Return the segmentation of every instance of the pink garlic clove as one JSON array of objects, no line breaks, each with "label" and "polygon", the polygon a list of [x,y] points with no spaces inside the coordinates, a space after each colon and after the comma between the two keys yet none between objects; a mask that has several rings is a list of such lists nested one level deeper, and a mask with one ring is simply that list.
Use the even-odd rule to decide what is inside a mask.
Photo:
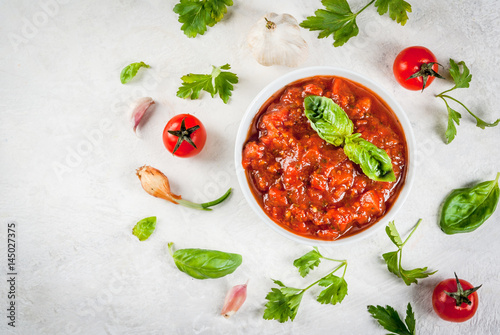
[{"label": "pink garlic clove", "polygon": [[229,318],[231,316],[236,313],[246,300],[247,292],[247,288],[248,280],[246,284],[241,285],[237,285],[231,288],[226,295],[224,305],[221,313],[225,318]]},{"label": "pink garlic clove", "polygon": [[133,110],[132,116],[133,128],[134,132],[135,132],[141,121],[144,118],[148,111],[152,110],[154,106],[155,102],[154,101],[151,97],[146,97],[142,98],[137,101]]}]

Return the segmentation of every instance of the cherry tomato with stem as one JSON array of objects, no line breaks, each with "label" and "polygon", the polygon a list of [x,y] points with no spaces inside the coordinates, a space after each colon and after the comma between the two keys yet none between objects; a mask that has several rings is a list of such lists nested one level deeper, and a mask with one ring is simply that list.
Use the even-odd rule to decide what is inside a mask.
[{"label": "cherry tomato with stem", "polygon": [[409,90],[422,90],[422,91],[432,83],[435,77],[445,79],[437,73],[439,64],[437,62],[435,55],[427,48],[420,46],[412,46],[401,51],[396,58],[393,65],[393,72],[396,79],[400,85]]},{"label": "cherry tomato with stem", "polygon": [[432,297],[432,302],[434,310],[439,317],[447,321],[454,322],[463,322],[468,320],[473,317],[477,310],[479,301],[477,291],[482,285],[475,287],[465,280],[459,280],[455,272],[455,278],[452,278],[441,281],[434,289]]},{"label": "cherry tomato with stem", "polygon": [[199,119],[189,114],[179,114],[170,119],[166,125],[163,132],[163,142],[168,151],[169,151],[174,155],[180,157],[191,157],[197,155],[204,147],[206,140],[206,129]]}]

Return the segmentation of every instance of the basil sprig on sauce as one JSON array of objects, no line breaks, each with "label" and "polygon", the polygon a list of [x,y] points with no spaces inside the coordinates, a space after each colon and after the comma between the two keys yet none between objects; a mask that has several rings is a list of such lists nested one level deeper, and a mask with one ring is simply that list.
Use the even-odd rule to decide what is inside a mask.
[{"label": "basil sprig on sauce", "polygon": [[175,264],[179,270],[194,278],[199,279],[220,278],[232,273],[242,264],[242,256],[238,254],[222,252],[222,251],[199,249],[180,249],[172,252],[173,243],[171,241],[168,245],[169,251],[174,260]]},{"label": "basil sprig on sauce", "polygon": [[309,96],[304,99],[305,115],[310,121],[312,127],[322,139],[336,146],[341,146],[344,142],[345,136],[353,134],[353,124],[352,122],[342,108],[331,100],[331,99],[319,96]]},{"label": "basil sprig on sauce", "polygon": [[472,232],[483,224],[494,212],[498,204],[500,191],[498,183],[500,176],[500,172],[498,172],[495,180],[482,182],[472,187],[468,188],[454,189],[445,200],[441,213],[440,224],[441,229],[447,234],[451,234]]},{"label": "basil sprig on sauce", "polygon": [[396,180],[391,160],[385,150],[379,148],[370,142],[363,139],[359,133],[353,134],[353,124],[343,109],[329,98],[311,95],[304,99],[305,116],[309,119],[311,126],[318,134],[324,140],[336,146],[340,146],[344,145],[344,151],[350,160],[359,165],[364,173],[371,179],[376,181],[391,182]]},{"label": "basil sprig on sauce", "polygon": [[346,137],[345,141],[344,150],[345,153],[350,160],[359,165],[364,173],[371,179],[377,181],[392,182],[396,180],[394,172],[392,168],[392,162],[386,151],[379,148],[370,142],[363,139],[359,133],[357,133]]}]

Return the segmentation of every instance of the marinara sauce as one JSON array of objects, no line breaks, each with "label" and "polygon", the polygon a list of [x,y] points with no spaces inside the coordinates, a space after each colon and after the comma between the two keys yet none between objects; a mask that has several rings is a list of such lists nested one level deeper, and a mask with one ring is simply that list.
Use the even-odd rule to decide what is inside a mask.
[{"label": "marinara sauce", "polygon": [[[391,110],[375,93],[359,84],[341,77],[327,76],[315,76],[292,83],[273,95],[262,107],[255,117],[244,146],[242,163],[250,186],[255,197],[267,215],[275,222],[293,233],[310,238],[324,240],[333,240],[356,233],[372,225],[386,213],[396,199],[404,182],[408,155],[404,132],[397,118]],[[336,147],[320,138],[310,125],[304,113],[303,100],[308,94],[328,97],[342,107],[354,124],[354,132],[360,133],[364,139],[385,150],[391,158],[396,182],[376,182],[365,176],[359,166],[348,159],[341,147]]]}]

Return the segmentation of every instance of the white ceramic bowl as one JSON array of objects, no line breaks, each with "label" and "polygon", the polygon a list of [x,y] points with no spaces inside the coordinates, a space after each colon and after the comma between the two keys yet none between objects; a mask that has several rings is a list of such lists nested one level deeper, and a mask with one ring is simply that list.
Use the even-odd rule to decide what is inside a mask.
[{"label": "white ceramic bowl", "polygon": [[[294,241],[308,245],[323,246],[339,245],[358,241],[372,234],[375,230],[386,226],[388,222],[392,220],[407,198],[413,182],[415,171],[415,139],[409,120],[401,107],[393,97],[376,83],[362,75],[348,70],[325,66],[298,69],[280,77],[269,84],[252,100],[241,121],[236,138],[235,149],[235,164],[237,177],[246,200],[261,220],[265,222],[270,228],[282,235]],[[333,241],[325,241],[299,236],[287,230],[269,218],[260,206],[252,193],[246,177],[245,171],[242,165],[242,150],[254,117],[258,112],[263,104],[275,93],[287,85],[298,80],[319,75],[329,75],[347,78],[368,88],[374,92],[389,105],[401,123],[407,143],[408,155],[406,178],[399,195],[388,212],[378,221],[368,228],[356,234]]]}]

